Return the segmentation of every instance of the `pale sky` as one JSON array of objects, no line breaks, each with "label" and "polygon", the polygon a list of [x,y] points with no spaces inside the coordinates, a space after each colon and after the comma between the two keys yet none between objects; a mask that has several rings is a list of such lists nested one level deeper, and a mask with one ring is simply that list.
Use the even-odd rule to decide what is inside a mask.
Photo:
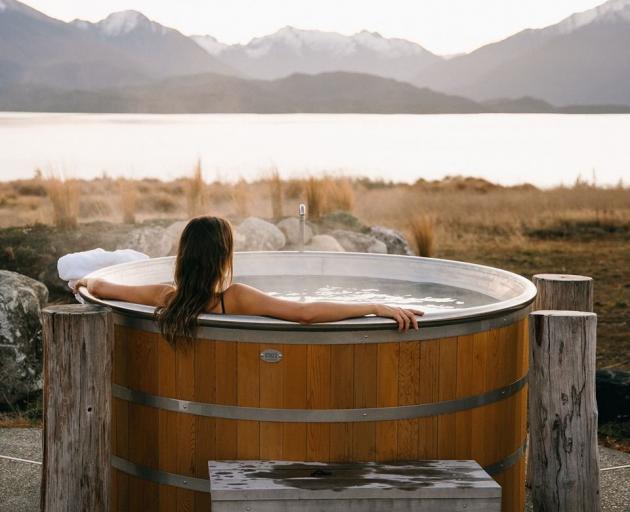
[{"label": "pale sky", "polygon": [[418,43],[434,53],[449,54],[471,51],[487,43],[501,39],[525,28],[540,28],[557,22],[575,12],[586,10],[600,4],[604,0],[308,0],[57,0],[24,0],[27,4],[53,17],[67,21],[77,18],[98,21],[112,12],[129,9],[138,10],[157,22],[177,29],[186,34],[209,34],[226,43],[246,43],[253,37],[269,34],[286,25],[307,29],[317,29],[349,34],[365,29],[378,32],[387,37],[401,37]]}]

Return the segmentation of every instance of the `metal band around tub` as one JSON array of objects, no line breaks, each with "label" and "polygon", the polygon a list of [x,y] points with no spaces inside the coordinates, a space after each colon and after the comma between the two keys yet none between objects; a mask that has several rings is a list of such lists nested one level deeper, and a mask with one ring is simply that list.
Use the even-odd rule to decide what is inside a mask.
[{"label": "metal band around tub", "polygon": [[327,423],[381,421],[409,419],[452,413],[478,407],[498,401],[516,393],[524,387],[527,381],[527,374],[518,380],[506,386],[480,394],[459,399],[395,407],[338,409],[290,409],[249,407],[204,403],[159,396],[113,384],[112,393],[114,397],[133,403],[176,412],[209,417],[240,420],[283,422]]},{"label": "metal band around tub", "polygon": [[[111,456],[111,464],[113,468],[135,477],[163,485],[167,485],[200,492],[210,493],[210,483],[208,479],[187,476],[164,471],[137,464],[117,456]],[[514,452],[499,462],[483,467],[484,471],[491,476],[498,474],[516,464],[522,456],[525,450],[525,443]]]}]

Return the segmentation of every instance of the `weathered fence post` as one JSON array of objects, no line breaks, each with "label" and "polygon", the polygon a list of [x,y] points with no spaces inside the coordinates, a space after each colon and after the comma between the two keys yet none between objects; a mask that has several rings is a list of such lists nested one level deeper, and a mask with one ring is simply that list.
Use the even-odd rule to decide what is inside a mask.
[{"label": "weathered fence post", "polygon": [[[561,310],[593,312],[593,281],[591,277],[567,274],[538,274],[533,276],[532,280],[537,289],[537,295],[532,306],[532,311],[543,310]],[[531,489],[531,480],[533,469],[531,463],[531,457],[529,453],[529,442],[528,449],[526,479],[526,486]]]},{"label": "weathered fence post", "polygon": [[529,407],[531,482],[534,510],[547,511],[600,512],[599,488],[599,470],[597,440],[597,412],[595,389],[596,314],[587,312],[559,311],[536,311],[530,314],[530,376]]},{"label": "weathered fence post", "polygon": [[111,380],[113,337],[113,318],[110,310],[104,307],[77,304],[53,306],[43,309],[44,361],[44,457],[41,496],[41,510],[45,512],[61,512],[87,510],[107,512],[110,508],[111,400]]}]

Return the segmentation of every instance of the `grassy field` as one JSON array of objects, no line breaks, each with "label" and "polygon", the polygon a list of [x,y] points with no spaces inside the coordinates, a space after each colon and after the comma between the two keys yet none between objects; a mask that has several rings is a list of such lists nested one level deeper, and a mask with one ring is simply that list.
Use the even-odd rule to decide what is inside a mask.
[{"label": "grassy field", "polygon": [[[331,177],[283,181],[273,169],[256,182],[204,183],[200,167],[190,177],[168,182],[151,179],[136,181],[116,180],[105,177],[89,181],[77,180],[67,182],[39,177],[28,180],[0,183],[0,228],[57,223],[59,237],[70,238],[78,223],[88,229],[88,223],[102,221],[117,224],[115,231],[130,229],[132,224],[153,220],[182,219],[201,214],[223,215],[236,222],[249,215],[269,218],[296,215],[299,202],[307,202],[311,219],[336,210],[350,211],[364,224],[389,226],[405,233],[418,253],[497,266],[530,277],[537,273],[572,273],[592,276],[595,281],[595,309],[599,316],[598,364],[600,368],[630,369],[630,187],[601,188],[578,182],[573,187],[541,190],[529,185],[505,188],[479,179],[455,177],[436,182],[419,181],[413,185]],[[20,235],[20,231],[5,230],[0,265],[9,260]]]}]

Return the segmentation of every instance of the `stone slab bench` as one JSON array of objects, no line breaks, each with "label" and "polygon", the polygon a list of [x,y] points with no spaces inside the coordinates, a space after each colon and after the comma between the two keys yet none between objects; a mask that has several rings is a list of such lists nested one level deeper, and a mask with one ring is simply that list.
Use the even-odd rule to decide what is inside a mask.
[{"label": "stone slab bench", "polygon": [[210,487],[213,512],[332,512],[336,511],[353,512],[501,512],[501,487],[473,460],[427,460],[392,464],[370,463],[358,463],[348,464],[276,461],[209,461]]}]

